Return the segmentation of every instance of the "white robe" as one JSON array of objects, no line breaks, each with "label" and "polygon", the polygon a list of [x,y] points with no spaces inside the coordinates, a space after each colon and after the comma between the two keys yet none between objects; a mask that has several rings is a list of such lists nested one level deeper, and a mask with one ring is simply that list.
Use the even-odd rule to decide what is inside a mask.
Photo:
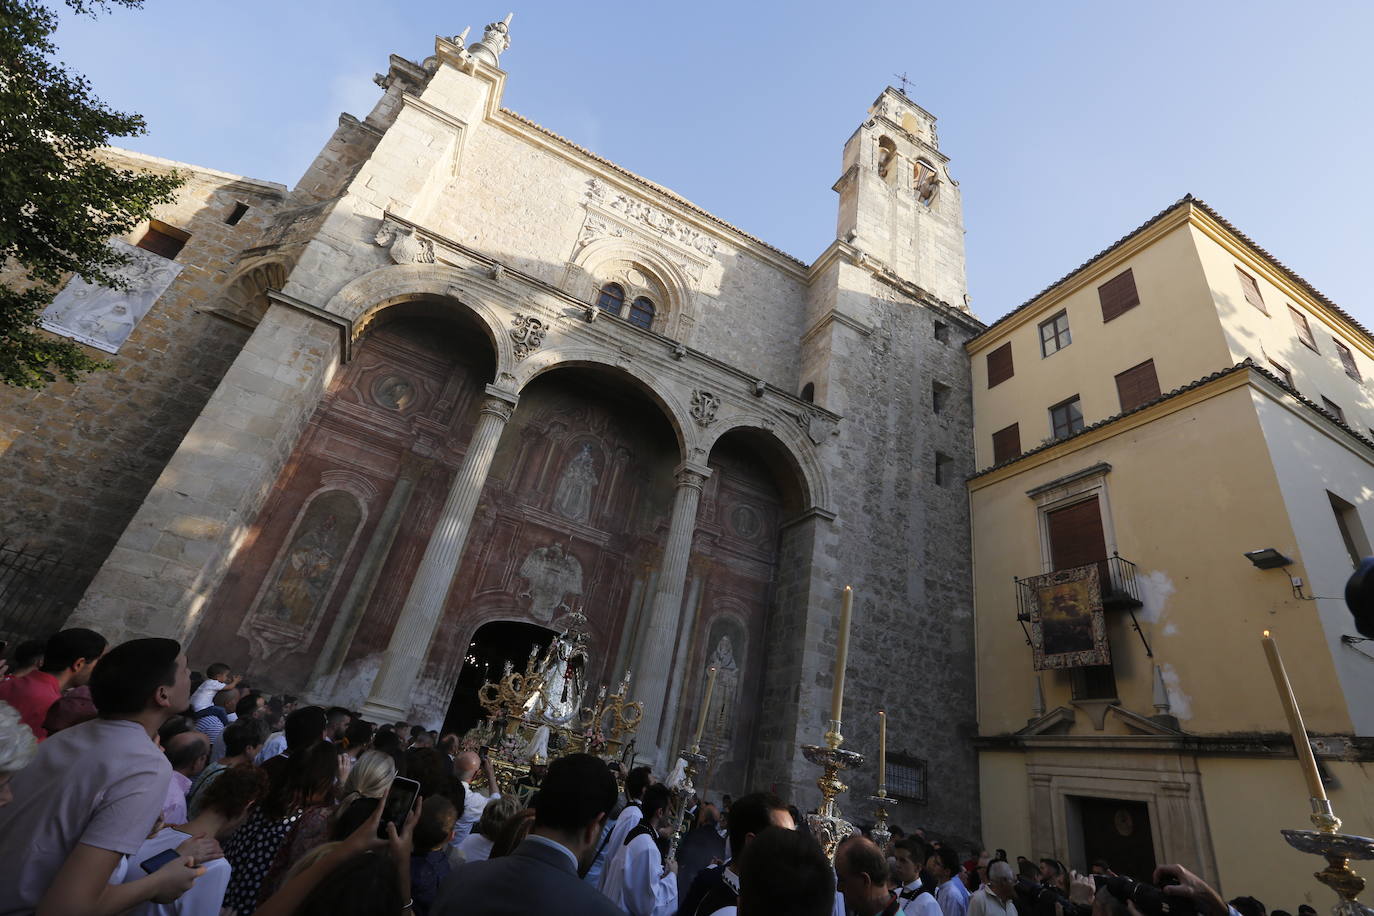
[{"label": "white robe", "polygon": [[675,875],[664,868],[662,857],[652,837],[642,833],[616,850],[606,869],[605,894],[631,916],[673,916],[677,909],[677,880]]},{"label": "white robe", "polygon": [[628,833],[642,820],[643,812],[637,803],[625,807],[614,822],[609,835],[605,842],[605,865],[601,873],[599,889],[609,896],[607,889],[607,882],[609,875],[609,865],[617,853],[623,846]]}]

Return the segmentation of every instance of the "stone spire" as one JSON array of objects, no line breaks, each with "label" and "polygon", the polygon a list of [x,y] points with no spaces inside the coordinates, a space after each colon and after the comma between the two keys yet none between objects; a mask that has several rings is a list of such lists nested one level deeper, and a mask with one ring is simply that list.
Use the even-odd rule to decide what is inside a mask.
[{"label": "stone spire", "polygon": [[514,14],[509,12],[507,16],[502,22],[489,23],[485,28],[483,38],[479,41],[472,44],[467,50],[475,58],[494,67],[499,65],[499,55],[510,46],[509,31],[509,26]]}]

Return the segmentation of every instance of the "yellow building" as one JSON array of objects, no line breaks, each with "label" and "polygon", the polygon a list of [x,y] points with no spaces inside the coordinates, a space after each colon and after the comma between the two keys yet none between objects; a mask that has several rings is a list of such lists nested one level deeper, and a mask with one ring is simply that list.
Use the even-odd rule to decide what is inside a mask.
[{"label": "yellow building", "polygon": [[[978,472],[968,482],[973,523],[982,825],[986,845],[1034,857],[1054,855],[1081,869],[1097,857],[1141,878],[1153,863],[1180,862],[1193,867],[1229,897],[1247,893],[1289,912],[1328,893],[1309,878],[1319,861],[1289,849],[1278,830],[1308,826],[1308,795],[1259,639],[1272,629],[1284,656],[1334,804],[1349,832],[1374,836],[1374,644],[1360,640],[1340,596],[1356,557],[1368,554],[1374,514],[1374,336],[1204,204],[1187,196],[970,340]],[[1095,579],[1103,607],[1098,632],[1076,601]]]}]

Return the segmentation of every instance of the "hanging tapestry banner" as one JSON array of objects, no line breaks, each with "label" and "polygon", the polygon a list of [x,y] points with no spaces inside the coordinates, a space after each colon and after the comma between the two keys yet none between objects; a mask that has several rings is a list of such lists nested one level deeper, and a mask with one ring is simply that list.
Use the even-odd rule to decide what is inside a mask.
[{"label": "hanging tapestry banner", "polygon": [[1035,670],[1079,667],[1111,664],[1111,658],[1101,597],[1098,566],[1089,565],[1026,578],[1020,581],[1030,605],[1030,624]]}]

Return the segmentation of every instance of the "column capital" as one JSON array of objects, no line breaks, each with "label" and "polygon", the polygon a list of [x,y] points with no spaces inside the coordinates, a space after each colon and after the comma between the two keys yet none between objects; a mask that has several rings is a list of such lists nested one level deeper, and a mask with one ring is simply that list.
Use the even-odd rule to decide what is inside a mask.
[{"label": "column capital", "polygon": [[496,416],[504,422],[508,422],[519,399],[519,394],[492,384],[487,384],[484,390],[484,396],[480,405],[479,413]]},{"label": "column capital", "polygon": [[674,477],[678,488],[693,487],[699,490],[703,488],[705,483],[711,476],[713,472],[708,466],[689,461],[685,461],[674,470]]}]

